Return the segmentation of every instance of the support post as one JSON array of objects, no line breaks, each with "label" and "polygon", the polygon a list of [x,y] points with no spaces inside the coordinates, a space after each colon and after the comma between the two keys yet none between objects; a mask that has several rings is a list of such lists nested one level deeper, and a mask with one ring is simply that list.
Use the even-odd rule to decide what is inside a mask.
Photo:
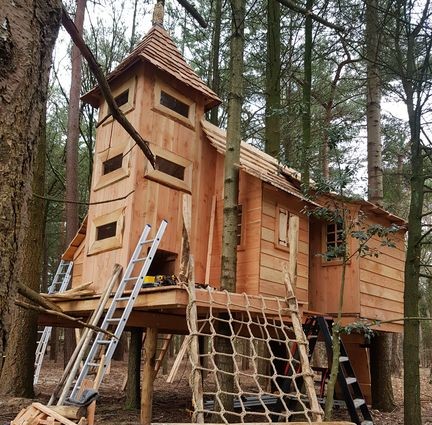
[{"label": "support post", "polygon": [[155,375],[154,371],[155,367],[156,354],[158,330],[155,328],[147,328],[144,344],[143,374],[141,396],[141,424],[146,425],[150,425],[152,417],[153,387]]}]

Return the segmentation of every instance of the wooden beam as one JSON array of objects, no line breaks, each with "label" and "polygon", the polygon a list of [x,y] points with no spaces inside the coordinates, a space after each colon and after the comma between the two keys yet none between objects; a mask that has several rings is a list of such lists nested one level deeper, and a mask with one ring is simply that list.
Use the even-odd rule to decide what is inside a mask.
[{"label": "wooden beam", "polygon": [[216,195],[213,195],[212,199],[211,212],[208,239],[207,256],[205,274],[205,283],[209,285],[210,273],[211,261],[213,242],[215,222],[216,210]]},{"label": "wooden beam", "polygon": [[144,425],[150,425],[152,417],[153,388],[154,384],[155,373],[154,373],[156,357],[157,341],[158,330],[155,328],[146,328],[146,335],[144,343],[143,368],[142,386],[141,395],[141,407],[140,422]]}]

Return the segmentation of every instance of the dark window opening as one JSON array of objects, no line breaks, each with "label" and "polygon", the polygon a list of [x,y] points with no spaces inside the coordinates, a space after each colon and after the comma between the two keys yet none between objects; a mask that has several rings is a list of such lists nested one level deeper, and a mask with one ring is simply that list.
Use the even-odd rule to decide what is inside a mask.
[{"label": "dark window opening", "polygon": [[162,172],[180,180],[184,180],[185,167],[159,156],[156,156],[156,169]]},{"label": "dark window opening", "polygon": [[326,250],[327,248],[326,257],[327,261],[329,261],[340,258],[343,258],[345,251],[345,243],[343,235],[343,223],[341,218],[335,221],[337,222],[327,223],[326,242]]},{"label": "dark window opening", "polygon": [[237,210],[237,215],[238,219],[237,224],[237,246],[240,246],[242,242],[242,222],[243,216],[242,205],[238,205]]},{"label": "dark window opening", "polygon": [[110,223],[109,223],[99,226],[97,226],[96,231],[96,240],[101,240],[113,237],[116,235],[117,222],[115,221]]},{"label": "dark window opening", "polygon": [[129,97],[129,89],[127,89],[120,94],[114,98],[116,103],[117,103],[117,106],[120,107],[125,104],[128,103]]},{"label": "dark window opening", "polygon": [[124,154],[120,154],[118,155],[113,157],[103,162],[103,175],[110,173],[122,167],[123,155]]},{"label": "dark window opening", "polygon": [[165,92],[161,90],[160,103],[160,104],[170,109],[187,118],[189,117],[189,105],[188,105]]}]

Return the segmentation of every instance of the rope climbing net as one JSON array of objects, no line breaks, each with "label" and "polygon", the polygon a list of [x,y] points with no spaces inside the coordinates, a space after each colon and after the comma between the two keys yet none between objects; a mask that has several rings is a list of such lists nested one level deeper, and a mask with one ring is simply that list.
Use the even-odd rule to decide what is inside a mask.
[{"label": "rope climbing net", "polygon": [[[311,423],[321,420],[322,412],[317,401],[313,380],[313,374],[307,357],[308,344],[302,329],[298,314],[295,296],[291,301],[279,298],[233,294],[226,291],[215,291],[210,289],[196,290],[189,285],[189,305],[187,317],[190,334],[190,357],[192,365],[191,382],[193,393],[194,414],[193,421],[201,423],[205,421],[231,423],[289,421],[297,420]],[[201,350],[197,349],[200,340]]]}]

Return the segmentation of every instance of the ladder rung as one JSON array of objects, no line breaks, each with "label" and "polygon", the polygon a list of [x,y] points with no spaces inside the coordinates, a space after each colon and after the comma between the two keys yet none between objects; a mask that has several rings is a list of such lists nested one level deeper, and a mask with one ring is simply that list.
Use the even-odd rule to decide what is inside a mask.
[{"label": "ladder rung", "polygon": [[347,362],[349,360],[347,356],[340,356],[339,358],[339,362],[341,363],[343,362]]},{"label": "ladder rung", "polygon": [[107,318],[106,320],[107,322],[118,323],[121,321],[121,318]]},{"label": "ladder rung", "polygon": [[132,281],[136,280],[134,281],[138,280],[139,277],[132,277],[130,278],[125,278],[124,281],[127,282]]},{"label": "ladder rung", "polygon": [[130,296],[126,296],[124,297],[119,297],[114,299],[114,301],[128,301],[130,298]]},{"label": "ladder rung", "polygon": [[96,342],[99,344],[103,345],[107,344],[106,345],[110,344],[111,341],[109,340],[104,340],[98,339]]},{"label": "ladder rung", "polygon": [[141,257],[143,258],[138,258],[132,261],[132,263],[135,263],[133,264],[144,261],[148,258],[146,257]]},{"label": "ladder rung", "polygon": [[140,243],[141,247],[142,246],[146,244],[151,243],[156,239],[148,239],[150,240],[146,240]]},{"label": "ladder rung", "polygon": [[359,399],[354,399],[353,402],[356,409],[365,404],[365,400],[363,399],[361,399],[357,398]]},{"label": "ladder rung", "polygon": [[93,367],[99,367],[100,365],[100,363],[94,363],[90,362],[89,361],[88,366]]},{"label": "ladder rung", "polygon": [[349,386],[350,385],[354,383],[357,382],[357,379],[354,377],[348,377],[346,378],[346,382]]},{"label": "ladder rung", "polygon": [[373,422],[374,421],[366,420],[364,421],[363,422],[362,420],[361,425],[374,425]]}]

